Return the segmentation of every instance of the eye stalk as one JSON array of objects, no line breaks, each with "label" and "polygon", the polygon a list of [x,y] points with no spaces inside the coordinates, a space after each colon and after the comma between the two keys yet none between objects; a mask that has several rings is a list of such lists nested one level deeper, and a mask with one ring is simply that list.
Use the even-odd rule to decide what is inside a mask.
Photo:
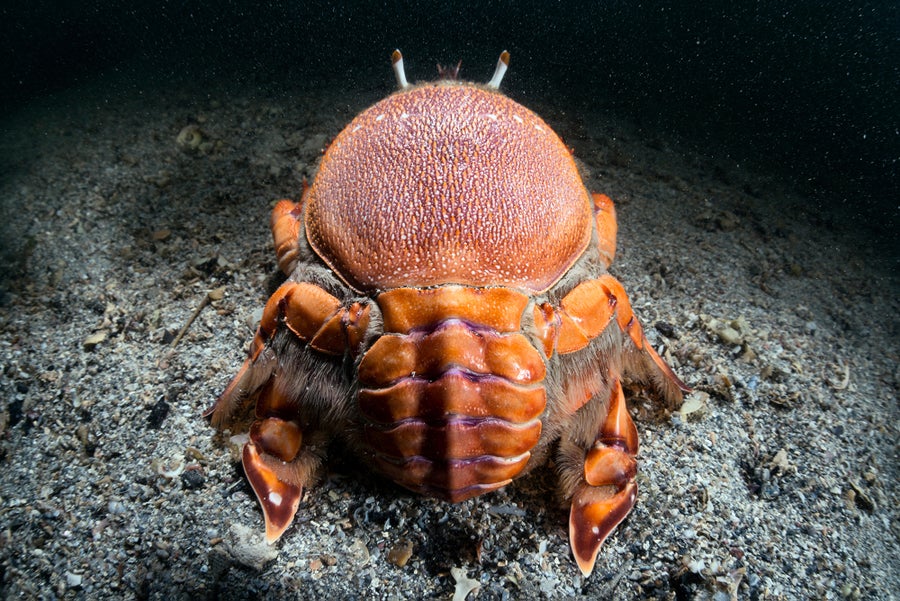
[{"label": "eye stalk", "polygon": [[400,89],[405,89],[411,87],[406,78],[402,55],[399,49],[395,49],[392,54],[392,66]]},{"label": "eye stalk", "polygon": [[510,56],[508,52],[504,50],[499,57],[492,79],[486,84],[488,88],[498,89],[503,78],[508,68]]}]

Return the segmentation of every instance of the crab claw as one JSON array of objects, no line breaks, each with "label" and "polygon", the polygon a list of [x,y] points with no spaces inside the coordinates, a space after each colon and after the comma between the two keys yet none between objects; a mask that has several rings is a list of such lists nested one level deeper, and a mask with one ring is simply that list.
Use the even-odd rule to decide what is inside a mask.
[{"label": "crab claw", "polygon": [[576,561],[585,577],[592,572],[599,549],[607,537],[629,513],[635,503],[637,492],[635,478],[637,471],[638,434],[633,422],[628,412],[620,381],[615,379],[610,396],[607,416],[595,443],[586,453],[583,470],[583,479],[576,489],[572,499],[569,526],[570,542]]},{"label": "crab claw", "polygon": [[242,464],[247,477],[258,499],[264,514],[267,541],[270,545],[277,541],[291,523],[297,511],[302,494],[302,487],[281,481],[259,453],[255,443],[251,442],[244,444],[242,456]]},{"label": "crab claw", "polygon": [[636,502],[637,486],[635,482],[628,482],[621,491],[612,486],[597,487],[584,484],[580,485],[573,498],[570,512],[569,529],[570,543],[574,557],[585,578],[591,574],[600,548],[607,537],[628,514]]}]

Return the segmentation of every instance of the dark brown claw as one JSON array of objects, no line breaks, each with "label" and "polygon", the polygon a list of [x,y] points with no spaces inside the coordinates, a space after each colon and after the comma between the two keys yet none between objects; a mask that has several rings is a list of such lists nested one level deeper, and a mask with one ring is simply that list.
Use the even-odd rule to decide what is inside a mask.
[{"label": "dark brown claw", "polygon": [[607,537],[628,514],[634,505],[637,493],[637,485],[632,480],[620,492],[613,486],[596,487],[585,484],[580,485],[573,498],[570,511],[569,530],[570,542],[575,559],[585,578],[591,574],[600,548]]},{"label": "dark brown claw", "polygon": [[245,472],[263,510],[265,520],[266,538],[270,544],[274,543],[290,525],[299,506],[299,502],[302,495],[302,487],[281,481],[259,453],[254,442],[247,442],[243,448],[242,461]]}]

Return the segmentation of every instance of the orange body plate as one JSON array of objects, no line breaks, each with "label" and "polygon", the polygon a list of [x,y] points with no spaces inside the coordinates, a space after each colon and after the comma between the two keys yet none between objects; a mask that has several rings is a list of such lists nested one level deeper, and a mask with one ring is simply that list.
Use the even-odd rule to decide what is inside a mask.
[{"label": "orange body plate", "polygon": [[545,359],[520,331],[522,314],[529,300],[525,295],[509,289],[449,286],[431,289],[400,288],[383,293],[376,298],[383,315],[386,333],[365,354],[358,368],[360,387],[358,402],[364,421],[364,438],[378,467],[396,482],[411,489],[455,501],[474,496],[504,485],[525,467],[542,430],[540,418],[547,404],[543,384],[546,373]]}]

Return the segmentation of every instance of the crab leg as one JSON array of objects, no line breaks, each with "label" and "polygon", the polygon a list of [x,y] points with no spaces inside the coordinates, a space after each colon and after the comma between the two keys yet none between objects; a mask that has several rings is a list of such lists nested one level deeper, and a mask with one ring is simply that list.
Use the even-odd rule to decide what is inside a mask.
[{"label": "crab leg", "polygon": [[[630,343],[631,350],[638,352],[630,353],[626,371],[632,371],[639,376],[649,376],[660,386],[665,397],[680,401],[682,394],[691,390],[675,374],[649,343],[638,320],[633,311],[622,284],[608,273],[599,278],[582,282],[562,298],[557,308],[548,303],[536,304],[533,308],[535,333],[546,356],[550,359],[554,350],[561,355],[579,351],[586,347],[614,321]],[[608,249],[614,253],[614,246]]]},{"label": "crab leg", "polygon": [[[590,402],[602,390],[610,390],[605,417],[599,417],[599,432],[591,445],[592,432],[588,431],[572,440],[563,454],[563,477],[571,494],[570,541],[576,561],[586,577],[591,573],[600,547],[605,539],[625,517],[634,505],[637,493],[635,456],[638,450],[637,431],[628,413],[620,380],[620,370],[656,384],[666,401],[675,405],[689,389],[677,377],[649,343],[635,315],[622,285],[608,273],[598,278],[582,282],[565,295],[556,307],[546,303],[534,306],[533,313],[536,336],[548,359],[555,352],[563,355],[581,351],[612,327],[617,328],[625,347],[623,364],[612,370],[608,377],[592,384],[576,378],[567,393],[566,411],[574,413]],[[608,232],[615,223],[607,215],[614,209],[606,197],[594,195],[598,225],[603,221]],[[614,231],[601,240],[601,249],[610,260],[614,251]]]},{"label": "crab leg", "polygon": [[607,537],[628,514],[634,505],[637,493],[635,478],[637,467],[635,456],[638,450],[637,430],[628,412],[620,381],[615,378],[611,391],[607,416],[592,447],[586,453],[581,481],[577,484],[571,504],[569,526],[570,543],[575,559],[584,575],[588,576],[592,572],[599,549]]},{"label": "crab leg", "polygon": [[[297,392],[316,395],[306,386],[298,386],[298,375],[310,370],[297,369],[288,376],[283,372],[276,349],[285,344],[301,344],[311,351],[326,356],[340,356],[347,352],[356,353],[368,326],[370,306],[358,302],[344,303],[320,287],[311,283],[287,281],[274,293],[267,303],[247,360],[212,408],[205,413],[217,429],[230,428],[241,421],[242,408],[253,402],[255,419],[249,430],[249,439],[242,451],[243,468],[264,512],[267,541],[274,543],[290,524],[297,510],[304,486],[310,485],[322,462],[323,434],[301,422],[308,399],[299,397]],[[284,207],[282,224],[293,219],[291,204],[279,204]],[[329,402],[319,398],[318,404]]]},{"label": "crab leg", "polygon": [[[250,346],[249,356],[237,374],[231,381],[212,407],[203,414],[207,417],[212,416],[212,425],[219,429],[226,427],[238,411],[271,377],[277,362],[269,344],[280,327],[285,327],[314,349],[333,354],[341,353],[347,345],[346,338],[358,339],[368,323],[367,308],[355,303],[349,308],[341,308],[339,300],[315,284],[289,282],[282,285],[268,300],[259,326]],[[345,325],[352,320],[351,328]],[[363,328],[358,327],[361,320]]]},{"label": "crab leg", "polygon": [[614,259],[616,248],[617,224],[615,207],[613,202],[608,196],[598,193],[593,193],[592,196],[594,207],[594,212],[598,235],[598,247],[603,261],[608,268]]},{"label": "crab leg", "polygon": [[294,409],[295,403],[282,389],[281,382],[277,374],[264,387],[257,402],[256,412],[257,420],[251,425],[248,442],[243,446],[242,459],[243,468],[263,510],[267,540],[270,544],[275,542],[290,525],[298,508],[304,486],[311,485],[324,459],[320,454],[313,451],[316,445],[307,444],[301,424],[287,416],[296,413]]},{"label": "crab leg", "polygon": [[286,199],[279,200],[273,209],[270,219],[270,224],[273,237],[274,248],[277,256],[279,267],[286,276],[290,276],[295,269],[299,258],[302,252],[303,228],[303,213],[310,187],[304,179],[302,183],[301,201],[297,202]]}]

